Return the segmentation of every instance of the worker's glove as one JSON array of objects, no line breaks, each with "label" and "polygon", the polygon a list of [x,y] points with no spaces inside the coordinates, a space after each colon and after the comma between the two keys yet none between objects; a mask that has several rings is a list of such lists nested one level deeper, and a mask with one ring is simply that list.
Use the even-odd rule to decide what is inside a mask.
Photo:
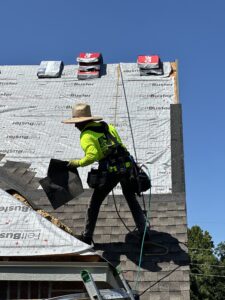
[{"label": "worker's glove", "polygon": [[67,166],[69,169],[78,168],[80,166],[79,161],[80,160],[70,160]]}]

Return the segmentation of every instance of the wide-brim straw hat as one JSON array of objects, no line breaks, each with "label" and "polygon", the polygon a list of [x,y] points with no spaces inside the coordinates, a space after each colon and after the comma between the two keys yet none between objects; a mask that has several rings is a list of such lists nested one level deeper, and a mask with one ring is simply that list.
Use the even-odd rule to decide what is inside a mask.
[{"label": "wide-brim straw hat", "polygon": [[84,103],[81,103],[73,105],[72,110],[72,118],[62,121],[62,123],[69,124],[81,123],[82,122],[94,120],[92,121],[98,121],[102,120],[102,117],[98,116],[92,116],[91,113],[90,105]]}]

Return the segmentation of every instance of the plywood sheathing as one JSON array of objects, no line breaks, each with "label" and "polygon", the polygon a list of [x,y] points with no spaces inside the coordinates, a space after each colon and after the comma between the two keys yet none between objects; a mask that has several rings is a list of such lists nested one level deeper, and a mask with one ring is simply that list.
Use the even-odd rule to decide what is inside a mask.
[{"label": "plywood sheathing", "polygon": [[179,102],[179,93],[178,78],[178,64],[176,60],[175,62],[171,62],[172,72],[170,76],[173,77],[174,77],[174,85],[175,99],[175,103],[173,104],[178,104]]}]

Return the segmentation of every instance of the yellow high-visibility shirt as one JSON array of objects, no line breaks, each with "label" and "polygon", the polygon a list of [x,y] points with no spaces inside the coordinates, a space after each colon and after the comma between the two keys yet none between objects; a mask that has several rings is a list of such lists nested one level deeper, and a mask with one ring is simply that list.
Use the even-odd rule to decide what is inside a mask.
[{"label": "yellow high-visibility shirt", "polygon": [[[82,131],[80,137],[80,144],[85,154],[83,158],[79,160],[79,166],[83,167],[89,165],[106,157],[109,152],[109,147],[115,145],[115,144],[111,139],[107,139],[104,133],[95,132],[91,130],[85,129],[88,127],[97,126],[101,126],[101,123],[95,122],[89,122]],[[122,142],[115,128],[112,124],[109,124],[108,127],[109,131],[116,139],[118,143],[122,145]]]}]

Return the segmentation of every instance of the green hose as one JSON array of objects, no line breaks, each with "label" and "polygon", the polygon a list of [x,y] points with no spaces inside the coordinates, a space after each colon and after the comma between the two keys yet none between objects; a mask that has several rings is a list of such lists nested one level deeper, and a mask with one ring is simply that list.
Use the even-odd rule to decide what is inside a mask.
[{"label": "green hose", "polygon": [[[143,255],[144,243],[147,230],[147,228],[150,224],[149,220],[150,216],[150,211],[151,193],[151,186],[150,188],[148,206],[147,215],[145,225],[144,231],[141,244],[141,247],[139,259],[138,270],[135,281],[135,285],[134,290],[137,290],[138,288],[140,274],[141,268],[142,259]],[[148,168],[145,166],[147,170],[150,181],[151,181],[150,173]]]}]

